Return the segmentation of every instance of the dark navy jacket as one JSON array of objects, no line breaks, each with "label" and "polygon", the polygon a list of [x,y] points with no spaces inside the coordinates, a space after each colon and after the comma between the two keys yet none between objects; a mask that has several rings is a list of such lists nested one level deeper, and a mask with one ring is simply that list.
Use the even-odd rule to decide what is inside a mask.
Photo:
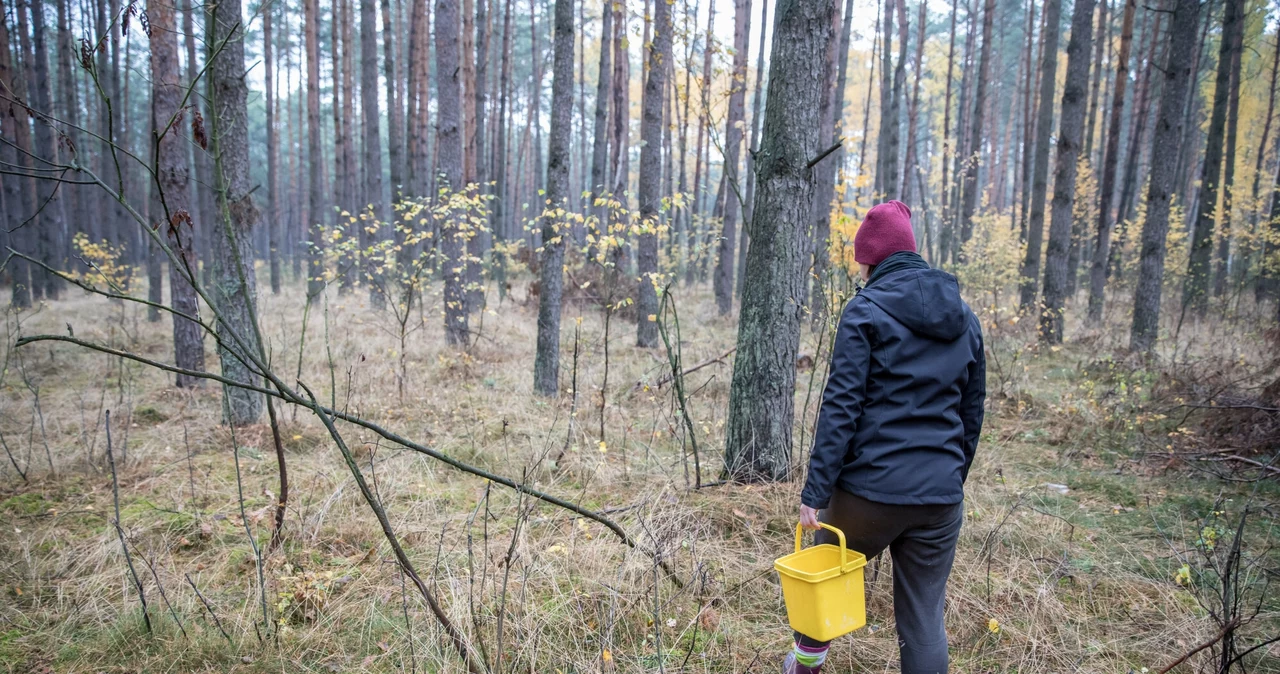
[{"label": "dark navy jacket", "polygon": [[915,253],[897,253],[878,265],[869,283],[847,304],[839,323],[801,503],[819,509],[826,507],[835,487],[875,502],[890,504],[951,504],[963,502],[963,486],[975,453],[983,421],[985,393],[985,361],[980,323],[961,298],[955,277],[931,268]]}]

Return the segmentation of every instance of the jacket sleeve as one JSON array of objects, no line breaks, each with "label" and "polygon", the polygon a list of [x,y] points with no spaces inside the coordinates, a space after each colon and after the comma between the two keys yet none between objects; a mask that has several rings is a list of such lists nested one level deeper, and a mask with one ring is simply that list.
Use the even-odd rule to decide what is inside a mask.
[{"label": "jacket sleeve", "polygon": [[836,481],[842,469],[866,400],[867,378],[870,365],[873,332],[871,307],[868,301],[856,297],[847,306],[842,315],[833,347],[829,373],[818,418],[805,486],[801,495],[801,503],[818,510],[827,507]]},{"label": "jacket sleeve", "polygon": [[977,320],[973,319],[977,345],[975,359],[968,367],[968,380],[962,396],[959,412],[963,426],[963,449],[965,460],[961,480],[967,480],[979,440],[984,419],[984,408],[986,393],[986,375],[984,341]]}]

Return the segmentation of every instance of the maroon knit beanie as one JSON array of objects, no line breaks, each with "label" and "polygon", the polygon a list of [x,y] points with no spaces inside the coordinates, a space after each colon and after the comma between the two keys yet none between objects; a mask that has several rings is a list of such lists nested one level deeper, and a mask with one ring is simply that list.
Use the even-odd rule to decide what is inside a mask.
[{"label": "maroon knit beanie", "polygon": [[905,251],[916,252],[917,248],[910,219],[911,210],[902,201],[892,200],[872,207],[866,214],[855,236],[854,245],[855,260],[859,263],[875,266],[894,253]]}]

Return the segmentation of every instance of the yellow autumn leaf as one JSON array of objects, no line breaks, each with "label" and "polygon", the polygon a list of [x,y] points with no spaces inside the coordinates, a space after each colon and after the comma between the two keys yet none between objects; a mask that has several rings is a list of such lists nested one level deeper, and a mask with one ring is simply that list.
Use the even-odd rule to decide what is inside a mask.
[{"label": "yellow autumn leaf", "polygon": [[990,633],[994,634],[998,634],[1001,628],[999,622],[995,618],[991,618],[988,623],[988,629]]},{"label": "yellow autumn leaf", "polygon": [[607,451],[607,443],[604,441],[600,441],[598,445],[600,453],[606,453]]},{"label": "yellow autumn leaf", "polygon": [[611,652],[607,649],[602,650],[602,658],[604,662],[611,662],[613,659]]}]

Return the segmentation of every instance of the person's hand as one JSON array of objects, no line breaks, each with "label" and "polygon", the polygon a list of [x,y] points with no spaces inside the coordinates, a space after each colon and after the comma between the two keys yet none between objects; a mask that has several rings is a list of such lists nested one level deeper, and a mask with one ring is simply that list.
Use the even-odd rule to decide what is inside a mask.
[{"label": "person's hand", "polygon": [[800,522],[803,528],[810,530],[816,530],[821,528],[818,517],[818,510],[802,504],[800,508]]}]

